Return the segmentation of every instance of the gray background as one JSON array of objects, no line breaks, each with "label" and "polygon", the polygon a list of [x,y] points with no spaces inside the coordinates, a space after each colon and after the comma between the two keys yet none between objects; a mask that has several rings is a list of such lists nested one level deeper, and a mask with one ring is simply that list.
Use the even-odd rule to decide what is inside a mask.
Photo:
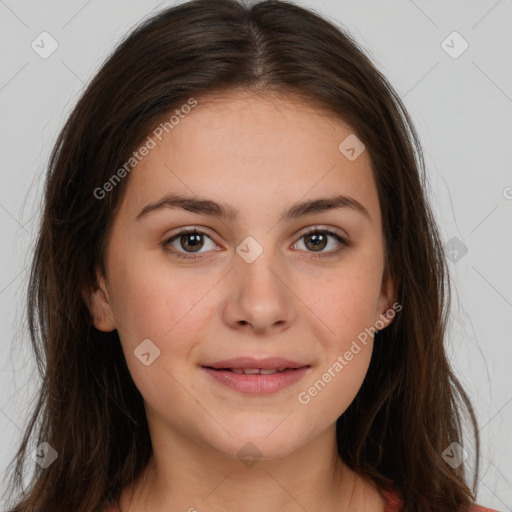
[{"label": "gray background", "polygon": [[[475,404],[480,425],[483,453],[478,502],[504,511],[512,510],[512,392],[510,363],[512,359],[512,241],[512,174],[510,163],[512,140],[512,0],[446,1],[395,0],[391,1],[310,0],[299,2],[327,16],[353,34],[400,94],[419,132],[430,178],[432,199],[445,243],[450,243],[452,280],[455,287],[448,348],[453,365]],[[0,471],[2,475],[15,452],[34,399],[38,378],[30,353],[24,315],[24,299],[28,266],[35,234],[45,165],[58,132],[83,88],[124,33],[153,10],[158,10],[173,2],[100,0],[33,1],[0,0],[1,67],[0,72],[0,138],[2,145],[0,179],[0,325],[3,339],[0,345]],[[30,46],[44,30],[58,42],[58,50],[44,60]],[[470,46],[457,59],[447,54],[462,50],[462,41],[447,36],[456,30]]]}]

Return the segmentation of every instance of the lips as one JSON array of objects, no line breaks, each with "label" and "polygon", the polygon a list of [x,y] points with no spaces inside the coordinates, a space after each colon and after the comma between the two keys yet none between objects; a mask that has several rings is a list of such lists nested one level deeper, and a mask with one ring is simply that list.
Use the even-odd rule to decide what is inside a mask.
[{"label": "lips", "polygon": [[216,382],[242,393],[252,395],[262,395],[274,393],[294,384],[303,378],[311,369],[311,365],[276,357],[261,359],[250,357],[232,359],[210,363],[202,365],[203,370],[207,372]]}]

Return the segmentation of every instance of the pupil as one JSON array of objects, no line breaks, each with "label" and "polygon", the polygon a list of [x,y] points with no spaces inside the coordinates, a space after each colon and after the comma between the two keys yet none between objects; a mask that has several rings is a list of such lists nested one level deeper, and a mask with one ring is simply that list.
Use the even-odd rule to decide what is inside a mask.
[{"label": "pupil", "polygon": [[[190,233],[188,234],[183,235],[182,240],[183,242],[183,237],[185,238],[186,242],[187,243],[183,244],[182,245],[185,250],[187,247],[185,246],[189,245],[192,249],[198,249],[198,245],[200,249],[201,239],[201,235],[197,233]],[[195,239],[195,242],[189,243],[190,239]]]},{"label": "pupil", "polygon": [[[313,240],[315,240],[312,242],[313,248],[319,248],[319,247],[322,243],[323,241],[323,245],[320,247],[322,250],[325,246],[325,239],[324,235],[316,233],[315,234],[309,235],[308,238],[310,242]],[[324,238],[323,239],[323,240],[320,239]]]}]

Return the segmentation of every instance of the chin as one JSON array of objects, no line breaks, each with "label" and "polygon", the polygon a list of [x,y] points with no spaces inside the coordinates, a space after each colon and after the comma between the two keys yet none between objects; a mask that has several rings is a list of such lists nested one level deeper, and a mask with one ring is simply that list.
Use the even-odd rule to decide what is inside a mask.
[{"label": "chin", "polygon": [[233,438],[226,434],[222,440],[211,440],[211,445],[214,449],[231,458],[235,458],[242,461],[247,459],[252,460],[271,460],[285,458],[299,448],[302,444],[307,442],[305,438],[301,444],[301,440],[297,438],[288,430],[284,428],[280,431],[278,429],[284,426],[269,429],[267,425],[256,428],[253,424],[253,428],[244,430],[243,434],[237,433],[235,429],[231,429],[227,426],[227,430],[233,434]]}]

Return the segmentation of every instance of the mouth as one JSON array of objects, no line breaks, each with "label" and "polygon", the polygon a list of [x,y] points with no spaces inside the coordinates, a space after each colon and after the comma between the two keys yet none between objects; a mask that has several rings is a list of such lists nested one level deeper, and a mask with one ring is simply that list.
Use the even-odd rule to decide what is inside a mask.
[{"label": "mouth", "polygon": [[311,365],[304,365],[297,363],[293,363],[289,366],[284,365],[282,366],[270,366],[267,361],[263,368],[255,365],[247,366],[240,364],[231,366],[215,364],[215,366],[205,365],[201,367],[212,379],[216,383],[246,395],[260,396],[275,393],[293,385],[303,378],[311,369]]}]

